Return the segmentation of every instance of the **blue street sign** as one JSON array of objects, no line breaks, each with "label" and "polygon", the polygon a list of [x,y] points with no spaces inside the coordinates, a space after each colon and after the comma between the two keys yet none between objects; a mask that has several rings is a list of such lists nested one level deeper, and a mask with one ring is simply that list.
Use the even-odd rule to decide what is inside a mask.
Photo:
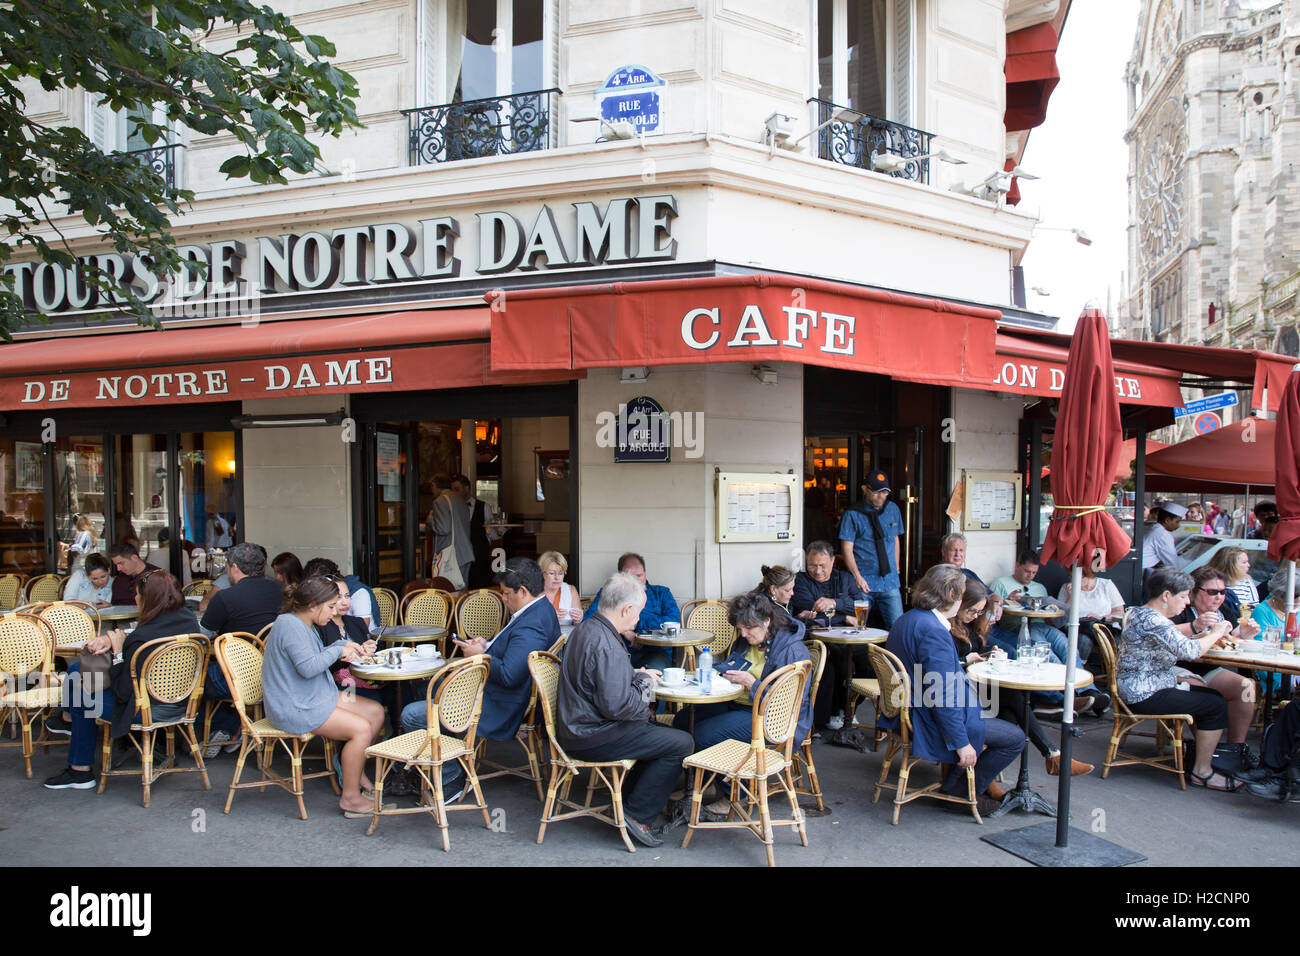
[{"label": "blue street sign", "polygon": [[1226,392],[1215,395],[1207,396],[1203,398],[1189,402],[1183,407],[1175,408],[1174,413],[1175,418],[1183,417],[1197,414],[1201,412],[1237,405],[1239,400],[1236,392]]},{"label": "blue street sign", "polygon": [[663,121],[663,111],[660,93],[668,84],[648,68],[636,65],[627,65],[614,70],[596,91],[596,96],[600,101],[601,117],[608,122],[627,121],[640,132],[653,132],[659,129]]}]

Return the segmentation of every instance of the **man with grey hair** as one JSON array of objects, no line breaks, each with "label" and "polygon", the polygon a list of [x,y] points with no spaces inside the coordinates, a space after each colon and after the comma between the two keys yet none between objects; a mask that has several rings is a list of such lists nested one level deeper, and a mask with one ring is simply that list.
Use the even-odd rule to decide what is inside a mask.
[{"label": "man with grey hair", "polygon": [[560,745],[574,758],[587,761],[637,760],[625,779],[623,800],[627,832],[645,846],[658,847],[664,840],[650,828],[667,803],[680,772],[683,759],[695,750],[691,734],[653,722],[651,700],[660,676],[655,670],[634,669],[620,634],[635,627],[646,601],[645,587],[632,574],[616,573],[602,586],[597,611],[572,631],[564,651],[557,697],[558,723],[555,731]]}]

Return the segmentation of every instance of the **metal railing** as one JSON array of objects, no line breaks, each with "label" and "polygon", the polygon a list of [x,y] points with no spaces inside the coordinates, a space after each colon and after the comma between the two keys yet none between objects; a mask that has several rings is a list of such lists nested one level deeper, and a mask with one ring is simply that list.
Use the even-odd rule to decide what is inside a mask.
[{"label": "metal railing", "polygon": [[177,171],[179,160],[177,152],[181,144],[170,144],[128,151],[128,155],[136,157],[141,164],[150,168],[163,179],[168,190],[175,190],[178,182]]},{"label": "metal railing", "polygon": [[400,111],[408,118],[409,165],[440,163],[489,156],[545,150],[553,147],[553,126],[558,88],[468,101]]},{"label": "metal railing", "polygon": [[[818,133],[817,154],[819,158],[874,171],[874,156],[880,153],[888,153],[904,158],[929,155],[934,134],[881,118],[865,115],[855,123],[832,122]],[[926,158],[910,162],[890,175],[928,185],[930,181],[930,160]],[[828,101],[812,98],[807,101],[816,105],[815,125],[827,123],[842,107]]]}]

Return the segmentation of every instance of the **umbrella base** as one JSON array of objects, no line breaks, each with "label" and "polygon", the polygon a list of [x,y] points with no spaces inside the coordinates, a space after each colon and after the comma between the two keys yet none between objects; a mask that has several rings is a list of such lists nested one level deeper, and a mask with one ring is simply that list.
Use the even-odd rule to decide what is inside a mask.
[{"label": "umbrella base", "polygon": [[1055,807],[1046,799],[1030,788],[1018,788],[1006,794],[1000,806],[990,814],[990,818],[996,818],[1004,815],[1015,809],[1027,812],[1039,812],[1051,817],[1056,817]]},{"label": "umbrella base", "polygon": [[1069,831],[1069,846],[1056,847],[1056,823],[1043,823],[985,836],[980,839],[1038,866],[1073,867],[1117,867],[1145,861],[1145,856],[1072,826]]}]

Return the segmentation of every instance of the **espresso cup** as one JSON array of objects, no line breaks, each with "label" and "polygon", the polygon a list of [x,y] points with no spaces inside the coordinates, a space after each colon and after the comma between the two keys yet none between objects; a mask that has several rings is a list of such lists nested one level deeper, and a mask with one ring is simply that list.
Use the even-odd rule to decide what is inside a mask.
[{"label": "espresso cup", "polygon": [[678,686],[685,682],[685,671],[683,668],[669,667],[663,670],[663,684],[667,686]]},{"label": "espresso cup", "polygon": [[668,621],[663,623],[662,628],[664,634],[668,636],[676,635],[680,629],[680,625],[678,622]]},{"label": "espresso cup", "polygon": [[430,643],[425,643],[417,646],[415,650],[417,656],[424,658],[433,658],[437,656],[437,648],[436,644]]}]

